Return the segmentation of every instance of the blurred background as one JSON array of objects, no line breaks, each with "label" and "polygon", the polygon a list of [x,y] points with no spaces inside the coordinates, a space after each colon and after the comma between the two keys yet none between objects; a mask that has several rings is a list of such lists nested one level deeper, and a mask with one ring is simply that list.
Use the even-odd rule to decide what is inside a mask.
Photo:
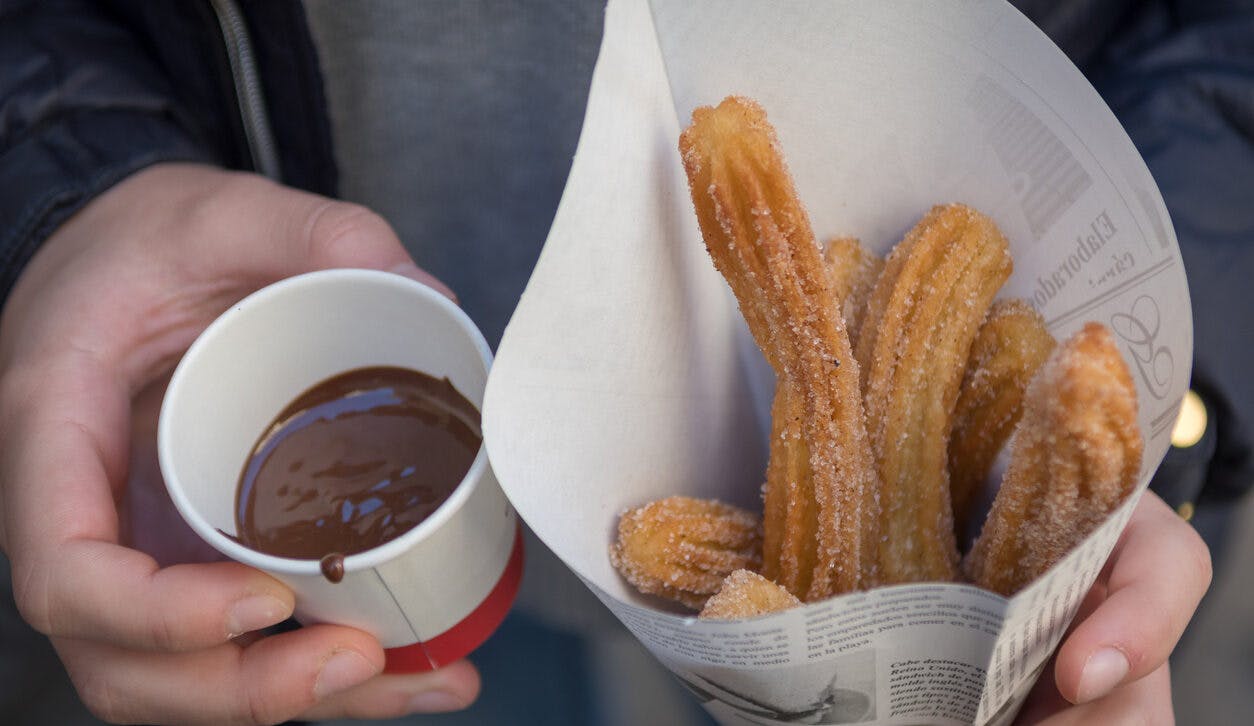
[{"label": "blurred background", "polygon": [[1178,722],[1182,724],[1235,724],[1247,722],[1254,711],[1254,616],[1250,605],[1254,602],[1254,501],[1247,499],[1241,506],[1230,540],[1223,544],[1226,554],[1216,570],[1214,584],[1171,661],[1173,699]]}]

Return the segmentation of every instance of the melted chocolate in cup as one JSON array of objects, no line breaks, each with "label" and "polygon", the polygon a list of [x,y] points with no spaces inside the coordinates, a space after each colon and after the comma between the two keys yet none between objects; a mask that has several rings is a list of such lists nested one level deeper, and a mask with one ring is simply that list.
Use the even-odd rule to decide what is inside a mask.
[{"label": "melted chocolate in cup", "polygon": [[349,371],[315,385],[292,402],[276,418],[254,446],[241,475],[236,501],[236,522],[239,542],[256,550],[281,557],[319,560],[324,577],[335,583],[344,577],[343,558],[379,546],[414,528],[442,504],[465,477],[481,445],[480,412],[447,381],[404,368],[374,367]]}]

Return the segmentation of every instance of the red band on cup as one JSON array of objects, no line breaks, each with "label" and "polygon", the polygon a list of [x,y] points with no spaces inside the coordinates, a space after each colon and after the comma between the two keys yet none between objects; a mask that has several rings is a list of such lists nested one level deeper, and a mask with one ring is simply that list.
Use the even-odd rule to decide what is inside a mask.
[{"label": "red band on cup", "polygon": [[511,553],[501,577],[483,601],[469,614],[449,629],[427,641],[385,650],[385,673],[414,673],[434,670],[466,656],[484,642],[503,621],[515,598],[521,581],[524,549],[520,523],[516,531]]}]

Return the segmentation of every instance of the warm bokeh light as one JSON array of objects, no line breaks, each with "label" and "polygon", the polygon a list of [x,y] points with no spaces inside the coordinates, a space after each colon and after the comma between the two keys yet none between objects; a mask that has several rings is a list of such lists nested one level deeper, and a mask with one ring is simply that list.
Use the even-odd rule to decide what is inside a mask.
[{"label": "warm bokeh light", "polygon": [[1181,409],[1171,434],[1171,442],[1174,447],[1181,448],[1187,448],[1196,444],[1202,437],[1206,430],[1208,419],[1206,408],[1199,395],[1194,390],[1189,390],[1185,395],[1181,405]]}]

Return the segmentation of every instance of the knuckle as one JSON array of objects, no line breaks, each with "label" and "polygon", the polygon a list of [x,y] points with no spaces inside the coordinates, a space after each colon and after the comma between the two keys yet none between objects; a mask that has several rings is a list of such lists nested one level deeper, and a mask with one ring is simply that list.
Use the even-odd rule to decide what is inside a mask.
[{"label": "knuckle", "polygon": [[1159,608],[1145,621],[1143,633],[1136,643],[1125,644],[1125,652],[1133,669],[1144,668],[1151,655],[1148,651],[1151,646],[1165,647],[1168,652],[1172,649],[1180,634],[1175,620],[1167,607],[1163,606]]},{"label": "knuckle", "polygon": [[23,565],[18,567],[15,562],[12,580],[14,601],[20,615],[33,629],[47,636],[59,635],[54,628],[52,610],[46,579],[37,575],[38,566]]},{"label": "knuckle", "polygon": [[240,709],[234,720],[240,723],[251,724],[278,724],[289,720],[313,705],[312,689],[307,689],[311,695],[299,702],[293,702],[289,699],[278,698],[260,684],[250,684],[245,686]]},{"label": "knuckle", "polygon": [[243,726],[269,726],[286,722],[292,714],[282,713],[273,705],[263,700],[250,697],[232,721]]},{"label": "knuckle", "polygon": [[121,722],[127,720],[123,707],[124,699],[119,698],[112,684],[99,673],[74,673],[73,682],[80,699],[89,712],[94,716],[102,721],[112,723]]},{"label": "knuckle", "polygon": [[1199,596],[1208,589],[1213,579],[1213,564],[1209,549],[1198,533],[1190,527],[1189,529],[1188,542],[1186,551],[1189,557],[1189,567],[1200,587]]},{"label": "knuckle", "polygon": [[157,611],[151,615],[147,631],[153,648],[162,651],[173,651],[181,649],[182,642],[175,624],[163,611]]},{"label": "knuckle", "polygon": [[314,260],[331,264],[348,259],[352,254],[360,252],[363,244],[375,240],[389,240],[395,236],[390,224],[382,217],[364,206],[332,200],[322,200],[311,214],[308,234],[310,255]]},{"label": "knuckle", "polygon": [[1174,562],[1174,567],[1183,570],[1182,582],[1188,587],[1182,588],[1182,592],[1197,599],[1201,597],[1209,587],[1213,577],[1213,565],[1209,548],[1196,529],[1179,518],[1172,512],[1172,518],[1167,524],[1172,535],[1170,539]]},{"label": "knuckle", "polygon": [[249,173],[216,171],[194,185],[187,185],[187,191],[171,200],[172,214],[167,218],[184,228],[210,233],[220,228],[222,216],[239,208],[241,200],[264,193],[274,183],[263,177]]}]

